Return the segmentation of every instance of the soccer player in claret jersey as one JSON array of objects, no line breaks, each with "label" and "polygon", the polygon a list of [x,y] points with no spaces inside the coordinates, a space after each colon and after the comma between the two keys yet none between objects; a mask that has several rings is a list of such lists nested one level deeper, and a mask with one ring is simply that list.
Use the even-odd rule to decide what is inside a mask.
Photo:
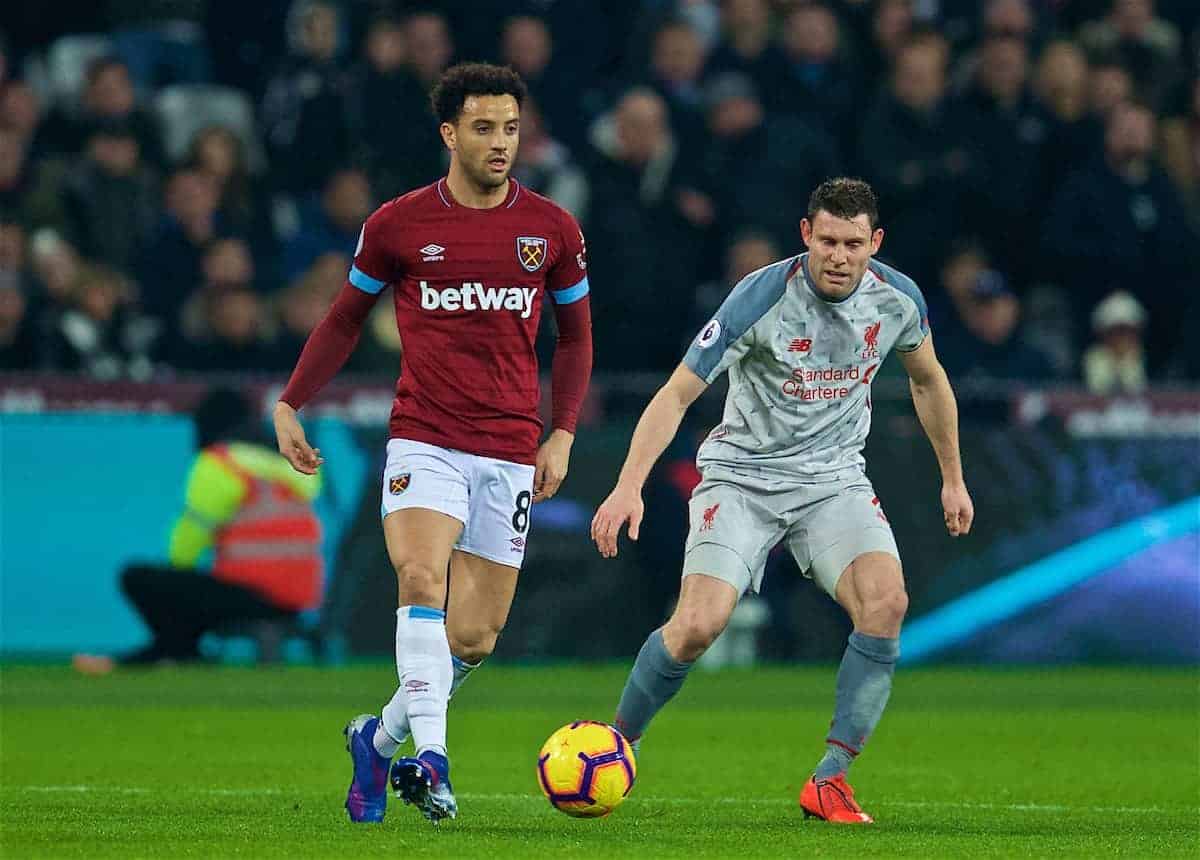
[{"label": "soccer player in claret jersey", "polygon": [[729,388],[722,421],[708,436],[697,455],[703,479],[693,493],[680,596],[673,615],[641,648],[619,703],[614,724],[636,744],[652,718],[680,688],[694,662],[720,634],[742,593],[759,589],[767,553],[783,539],[802,570],[847,611],[854,625],[837,677],[835,709],[823,756],[798,798],[805,814],[838,823],[870,823],[846,781],[846,771],[881,718],[889,695],[907,598],[896,545],[885,515],[865,473],[862,451],[870,425],[870,382],[889,350],[896,349],[908,374],[918,417],[935,450],[943,482],[941,503],[950,535],[967,534],[974,512],[963,478],[958,447],[956,402],[929,335],[925,301],[915,284],[901,273],[872,259],[882,241],[875,196],[867,183],[845,178],[826,181],[814,191],[800,229],[808,251],[746,275],[699,333],[678,368],[641,415],[616,487],[596,512],[591,533],[604,557],[616,556],[619,531],[625,523],[636,541],[643,511],[640,492],[649,471],[676,432],[686,408],[724,371],[729,370]]},{"label": "soccer player in claret jersey", "polygon": [[[508,614],[526,546],[531,504],[554,495],[566,474],[578,412],[591,370],[591,331],[584,240],[572,215],[508,177],[517,152],[524,84],[510,68],[464,63],[447,70],[430,96],[451,161],[447,177],[384,204],[366,220],[346,285],[307,342],[274,414],[280,450],[300,472],[313,473],[323,460],[308,443],[295,412],[332,378],[352,351],[365,318],[385,287],[391,286],[402,347],[402,367],[393,406],[382,487],[383,531],[399,589],[395,647],[400,684],[378,717],[364,713],[344,729],[354,771],[345,806],[354,822],[378,822],[384,817],[387,784],[434,823],[457,814],[446,749],[447,701],[492,648]],[[553,301],[559,331],[552,373],[552,429],[540,448],[539,381],[535,339],[545,294]],[[416,753],[389,762],[411,734]]]}]

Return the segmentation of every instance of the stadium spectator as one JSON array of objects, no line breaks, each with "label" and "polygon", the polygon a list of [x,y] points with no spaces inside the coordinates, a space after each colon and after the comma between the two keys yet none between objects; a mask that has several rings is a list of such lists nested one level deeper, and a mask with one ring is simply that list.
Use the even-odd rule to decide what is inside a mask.
[{"label": "stadium spectator", "polygon": [[1088,91],[1089,112],[1101,126],[1106,122],[1111,111],[1119,105],[1131,100],[1135,93],[1134,81],[1129,69],[1119,58],[1110,55],[1091,58]]},{"label": "stadium spectator", "polygon": [[8,273],[23,281],[28,277],[27,267],[28,261],[26,232],[21,222],[4,209],[0,209],[0,272]]},{"label": "stadium spectator", "polygon": [[838,20],[831,7],[822,2],[812,2],[796,6],[783,20],[780,42],[787,64],[787,76],[769,90],[765,100],[772,111],[780,111],[794,115],[837,142],[839,152],[848,152],[855,141],[856,127],[855,118],[859,112],[860,93],[856,66],[842,57],[841,46],[842,37]]},{"label": "stadium spectator", "polygon": [[409,15],[405,20],[404,35],[407,51],[407,64],[420,82],[424,92],[429,90],[454,58],[455,49],[447,20],[444,15],[434,11],[422,10]]},{"label": "stadium spectator", "polygon": [[538,103],[544,122],[550,133],[574,145],[580,141],[584,123],[580,108],[579,82],[557,59],[552,33],[543,19],[532,15],[519,15],[506,20],[501,34],[500,53],[502,62],[514,68],[525,82],[533,99]]},{"label": "stadium spectator", "polygon": [[78,253],[72,245],[51,229],[43,228],[32,235],[29,245],[30,263],[38,288],[30,297],[31,315],[40,322],[55,318],[70,302],[81,264]]},{"label": "stadium spectator", "polygon": [[56,153],[71,155],[81,153],[91,131],[97,123],[124,123],[137,139],[139,152],[146,163],[157,166],[164,165],[165,159],[158,124],[150,114],[138,106],[134,87],[127,67],[123,61],[113,56],[104,56],[93,61],[86,69],[84,87],[77,110],[72,106],[59,106],[51,113],[38,137],[39,144]]},{"label": "stadium spectator", "polygon": [[675,209],[678,176],[677,149],[669,129],[664,102],[652,90],[637,88],[623,95],[610,118],[598,125],[590,175],[592,186],[587,235],[590,278],[607,285],[607,298],[593,309],[596,366],[612,369],[665,368],[676,363],[681,321],[671,291],[660,288],[663,283],[686,283],[695,276],[691,268],[697,239]]},{"label": "stadium spectator", "polygon": [[664,101],[668,108],[672,130],[678,139],[698,139],[703,133],[703,100],[702,77],[705,61],[705,50],[699,35],[684,20],[669,20],[661,26],[654,35],[650,61],[650,85]]},{"label": "stadium spectator", "polygon": [[[280,328],[274,341],[275,367],[286,370],[294,366],[311,331],[322,318],[345,281],[351,262],[349,256],[337,253],[327,253],[316,260],[311,267],[279,295],[276,307]],[[389,302],[379,302],[369,316],[353,353],[347,362],[346,369],[353,373],[395,378],[399,364],[400,342],[396,327],[394,306]]]},{"label": "stadium spectator", "polygon": [[39,339],[35,324],[29,312],[29,303],[25,290],[17,273],[0,268],[0,370],[10,371],[33,370],[38,366]]},{"label": "stadium spectator", "polygon": [[146,380],[153,371],[152,355],[159,331],[154,323],[138,315],[132,304],[132,286],[118,271],[102,266],[81,267],[72,290],[71,304],[52,320],[44,358],[48,369],[75,372],[99,380],[127,379]]},{"label": "stadium spectator", "polygon": [[209,373],[262,373],[272,368],[274,353],[265,336],[265,319],[261,298],[252,290],[239,286],[206,290],[199,295],[203,315],[202,334],[184,337],[167,352],[170,365],[182,371]]},{"label": "stadium spectator", "polygon": [[685,352],[688,343],[707,321],[711,320],[722,302],[737,283],[748,274],[783,257],[770,235],[750,227],[737,234],[726,250],[723,277],[702,283],[695,291],[690,323],[685,334],[685,340],[680,344],[681,352]]},{"label": "stadium spectator", "polygon": [[931,283],[939,262],[938,243],[928,241],[930,236],[944,235],[947,225],[958,224],[963,215],[960,198],[965,184],[972,179],[973,164],[963,122],[946,99],[946,70],[949,51],[944,37],[927,31],[910,39],[898,56],[890,88],[868,112],[861,125],[859,166],[879,195],[888,240],[887,253],[919,283]]},{"label": "stadium spectator", "polygon": [[250,170],[243,140],[227,127],[215,125],[200,130],[192,140],[186,163],[216,183],[218,197],[217,216],[224,230],[247,238],[255,247],[273,251],[273,233],[269,218],[269,205],[263,190]]},{"label": "stadium spectator", "polygon": [[[320,477],[297,474],[280,455],[263,444],[259,421],[245,395],[221,388],[208,393],[194,412],[198,453],[188,472],[184,509],[170,532],[166,564],[132,564],[121,573],[121,590],[141,617],[152,638],[144,648],[116,657],[75,655],[75,669],[88,674],[106,674],[118,666],[146,666],[199,661],[201,635],[255,622],[282,624],[294,622],[299,612],[319,606],[322,590],[321,527],[312,506],[320,488]],[[211,572],[199,569],[204,552],[213,550]]]},{"label": "stadium spectator", "polygon": [[1092,328],[1096,341],[1085,352],[1082,365],[1084,382],[1090,391],[1101,394],[1142,392],[1148,384],[1142,336],[1146,321],[1146,313],[1140,302],[1127,292],[1119,291],[1110,295],[1097,305],[1092,315]]},{"label": "stadium spectator", "polygon": [[941,265],[938,287],[925,290],[929,313],[930,325],[940,344],[941,336],[960,324],[973,286],[982,272],[991,268],[991,258],[980,243],[970,238],[960,238],[950,243],[949,251]]},{"label": "stadium spectator", "polygon": [[1111,110],[1106,131],[1104,156],[1081,168],[1066,180],[1050,206],[1043,227],[1045,260],[1057,262],[1057,278],[1069,291],[1079,317],[1076,321],[1078,331],[1085,331],[1088,316],[1101,297],[1116,289],[1130,290],[1145,305],[1150,319],[1147,334],[1148,361],[1152,374],[1160,371],[1179,333],[1180,308],[1186,304],[1195,283],[1197,237],[1189,225],[1178,193],[1154,159],[1156,116],[1146,107],[1128,103]]},{"label": "stadium spectator", "polygon": [[363,224],[374,205],[369,181],[362,171],[355,169],[341,169],[331,174],[326,183],[318,205],[309,206],[302,210],[300,230],[284,245],[283,275],[289,280],[302,273],[322,254],[333,252],[349,255],[353,253]]},{"label": "stadium spectator", "polygon": [[834,143],[819,130],[792,116],[767,114],[748,76],[729,72],[713,80],[706,91],[708,124],[712,139],[696,169],[697,183],[715,201],[715,215],[726,234],[750,224],[767,232],[778,247],[796,246],[799,220],[804,215],[804,192],[839,171]]},{"label": "stadium spectator", "polygon": [[[914,26],[913,0],[879,0],[879,2],[858,4],[862,12],[852,15],[850,22],[859,29],[856,55],[864,92],[874,93],[885,86],[900,50],[910,37]],[[862,21],[863,12],[870,17]]]},{"label": "stadium spectator", "polygon": [[1081,28],[1079,38],[1085,49],[1094,55],[1110,54],[1118,57],[1125,66],[1134,72],[1138,96],[1146,100],[1156,109],[1163,108],[1181,76],[1180,57],[1181,39],[1177,27],[1154,14],[1154,0],[1112,0],[1108,16],[1100,20],[1088,23]]},{"label": "stadium spectator", "polygon": [[1088,86],[1089,68],[1085,54],[1073,41],[1057,40],[1047,44],[1039,58],[1033,86],[1035,97],[1049,123],[1048,134],[1043,154],[1043,185],[1038,191],[1038,202],[1049,200],[1068,171],[1079,161],[1081,154],[1098,149],[1099,130],[1088,114]]},{"label": "stadium spectator", "polygon": [[981,36],[984,41],[994,37],[1005,37],[1017,39],[1028,44],[1036,35],[1038,22],[1030,0],[987,0],[983,7]]},{"label": "stadium spectator", "polygon": [[1188,205],[1194,227],[1200,228],[1200,78],[1192,84],[1185,103],[1177,114],[1162,122],[1163,163],[1166,170]]},{"label": "stadium spectator", "polygon": [[975,166],[974,187],[970,189],[971,227],[985,240],[994,254],[1004,251],[1005,268],[1022,292],[1034,273],[1038,224],[1028,217],[1046,184],[1044,173],[1046,145],[1050,128],[1049,120],[1034,99],[1028,86],[1029,72],[1027,43],[1013,36],[988,36],[981,47],[974,83],[963,99],[963,118],[972,147]]},{"label": "stadium spectator", "polygon": [[1008,402],[993,400],[1004,394],[1010,384],[1023,382],[1035,384],[1051,379],[1051,366],[1047,357],[1026,342],[1020,331],[1020,304],[1001,273],[989,269],[981,272],[970,286],[962,303],[960,322],[938,340],[938,351],[943,364],[958,388],[969,394],[982,395],[992,402],[984,402],[972,413],[970,404],[964,406],[963,414],[978,420],[1006,419]]},{"label": "stadium spectator", "polygon": [[341,18],[336,5],[318,0],[296,0],[288,15],[289,54],[268,83],[262,105],[261,120],[275,186],[286,191],[299,194],[316,190],[322,185],[331,166],[343,162],[350,150],[349,130],[345,107],[342,74],[336,62],[339,53]]},{"label": "stadium spectator", "polygon": [[570,212],[581,222],[586,220],[589,189],[587,178],[565,145],[549,135],[541,120],[541,113],[535,101],[529,98],[521,107],[521,140],[512,175],[521,183],[532,190],[548,197]]},{"label": "stadium spectator", "polygon": [[731,70],[749,76],[758,92],[767,93],[775,92],[779,82],[787,77],[787,61],[779,47],[771,38],[771,9],[767,0],[722,0],[721,13],[722,35],[709,56],[705,76],[709,78]]},{"label": "stadium spectator", "polygon": [[40,119],[41,108],[37,95],[29,85],[21,81],[5,81],[0,76],[0,126],[13,130],[26,142],[32,142]]},{"label": "stadium spectator", "polygon": [[[275,360],[273,364],[275,369],[288,370],[294,366],[309,335],[325,314],[344,281],[350,266],[350,258],[344,254],[327,253],[313,262],[312,266],[278,294],[276,306],[280,329],[274,341]],[[352,361],[360,350],[356,349]]]},{"label": "stadium spectator", "polygon": [[1059,40],[1047,44],[1040,55],[1034,82],[1035,93],[1044,109],[1051,113],[1058,121],[1066,123],[1076,122],[1084,116],[1088,106],[1088,64],[1085,54],[1073,41]]},{"label": "stadium spectator", "polygon": [[88,134],[84,156],[65,178],[62,191],[65,234],[86,258],[123,270],[128,270],[133,266],[142,247],[153,231],[159,216],[157,205],[158,193],[153,173],[142,163],[138,138],[128,124],[118,121],[97,124]]},{"label": "stadium spectator", "polygon": [[32,189],[32,174],[27,161],[28,146],[26,140],[16,129],[0,126],[0,208],[14,212],[27,210],[26,201]]},{"label": "stadium spectator", "polygon": [[117,52],[128,65],[132,76],[141,90],[169,84],[206,84],[210,77],[210,65],[203,25],[207,5],[189,0],[158,0],[148,3],[143,0],[109,0],[106,10]]},{"label": "stadium spectator", "polygon": [[435,124],[418,120],[428,114],[426,91],[406,63],[407,51],[402,22],[396,18],[385,16],[372,19],[365,38],[364,58],[353,68],[346,91],[348,112],[354,139],[354,160],[364,168],[379,196],[388,199],[434,181],[444,172],[444,148]]},{"label": "stadium spectator", "polygon": [[218,185],[209,175],[193,169],[183,169],[175,173],[168,181],[165,193],[165,213],[140,258],[137,271],[141,286],[141,305],[145,311],[165,324],[169,333],[177,323],[177,315],[184,301],[202,281],[202,256],[209,243],[219,237],[217,212],[219,199]]}]

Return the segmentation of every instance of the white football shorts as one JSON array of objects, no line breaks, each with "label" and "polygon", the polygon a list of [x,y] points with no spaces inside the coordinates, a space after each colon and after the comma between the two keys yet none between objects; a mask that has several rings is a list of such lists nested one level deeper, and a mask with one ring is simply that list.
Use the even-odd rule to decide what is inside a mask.
[{"label": "white football shorts", "polygon": [[386,464],[383,472],[381,517],[402,509],[419,508],[437,511],[462,521],[464,528],[454,548],[494,562],[520,569],[524,557],[529,527],[535,466],[474,455],[417,441],[394,438],[388,441]]}]

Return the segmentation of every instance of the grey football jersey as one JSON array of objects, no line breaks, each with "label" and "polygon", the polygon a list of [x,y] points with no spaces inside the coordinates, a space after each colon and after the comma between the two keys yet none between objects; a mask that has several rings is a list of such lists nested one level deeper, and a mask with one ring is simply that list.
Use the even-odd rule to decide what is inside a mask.
[{"label": "grey football jersey", "polygon": [[921,345],[928,332],[927,308],[921,292],[909,277],[873,259],[856,290],[841,301],[829,301],[815,293],[807,268],[807,253],[763,267],[742,279],[692,343],[683,362],[709,384],[727,369],[730,381],[722,420],[700,447],[697,463],[704,470],[711,466],[768,487],[827,476],[849,467],[863,467],[862,451],[870,428],[870,382],[889,350],[912,351]]}]

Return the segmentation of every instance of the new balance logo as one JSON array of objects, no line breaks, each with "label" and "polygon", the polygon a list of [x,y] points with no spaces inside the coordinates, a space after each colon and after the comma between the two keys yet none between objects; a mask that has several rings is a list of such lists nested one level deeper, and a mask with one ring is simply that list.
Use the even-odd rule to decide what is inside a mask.
[{"label": "new balance logo", "polygon": [[425,262],[442,261],[446,258],[444,256],[445,248],[435,243],[431,243],[418,250],[423,255],[421,259]]},{"label": "new balance logo", "polygon": [[795,338],[790,341],[788,348],[788,352],[808,353],[811,349],[813,341],[809,338]]},{"label": "new balance logo", "polygon": [[466,311],[498,311],[502,310],[519,311],[523,320],[531,316],[537,288],[531,287],[486,287],[480,282],[464,282],[460,288],[449,287],[440,290],[429,286],[423,279],[419,283],[421,295],[421,307],[425,310]]}]

